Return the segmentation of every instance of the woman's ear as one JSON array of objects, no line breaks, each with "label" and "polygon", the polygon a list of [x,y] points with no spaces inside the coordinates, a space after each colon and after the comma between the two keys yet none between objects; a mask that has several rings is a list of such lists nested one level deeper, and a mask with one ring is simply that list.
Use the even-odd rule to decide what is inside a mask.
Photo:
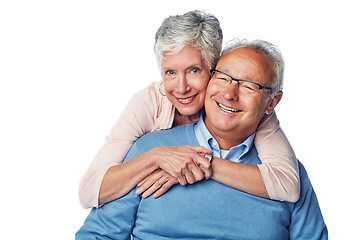
[{"label": "woman's ear", "polygon": [[276,106],[280,101],[282,97],[283,93],[282,91],[278,91],[280,92],[276,93],[274,97],[271,98],[269,102],[266,110],[265,113],[268,114],[268,115],[272,113],[272,112]]}]

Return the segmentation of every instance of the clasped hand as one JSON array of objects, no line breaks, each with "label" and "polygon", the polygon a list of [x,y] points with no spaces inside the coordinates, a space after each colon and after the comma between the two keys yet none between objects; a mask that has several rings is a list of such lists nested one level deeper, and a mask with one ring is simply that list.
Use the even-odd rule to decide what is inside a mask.
[{"label": "clasped hand", "polygon": [[140,194],[145,198],[154,193],[155,198],[159,197],[171,188],[175,184],[180,183],[181,185],[192,184],[205,178],[208,179],[212,176],[212,170],[211,165],[204,157],[203,159],[204,154],[212,154],[212,151],[200,146],[173,146],[169,147],[157,147],[149,151],[149,157],[154,158],[157,165],[158,169],[141,181],[138,185],[139,187],[135,193]]}]

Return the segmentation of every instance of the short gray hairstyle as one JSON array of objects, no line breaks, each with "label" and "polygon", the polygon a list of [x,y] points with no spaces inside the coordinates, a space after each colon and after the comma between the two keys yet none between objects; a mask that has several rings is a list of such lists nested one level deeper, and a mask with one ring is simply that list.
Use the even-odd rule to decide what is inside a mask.
[{"label": "short gray hairstyle", "polygon": [[268,57],[273,63],[273,71],[274,75],[272,81],[272,96],[283,89],[283,82],[285,65],[280,49],[272,43],[262,40],[252,40],[250,41],[245,39],[241,40],[237,39],[233,39],[227,43],[224,49],[221,54],[222,55],[234,49],[242,47],[246,47],[254,49],[256,52],[261,53]]},{"label": "short gray hairstyle", "polygon": [[175,54],[181,51],[186,45],[190,45],[200,51],[204,60],[205,60],[210,69],[214,67],[219,58],[221,52],[223,35],[218,19],[214,15],[206,13],[202,11],[191,11],[181,15],[171,16],[165,19],[156,33],[154,49],[157,61],[160,68],[161,68],[165,52],[169,52],[171,54]]}]

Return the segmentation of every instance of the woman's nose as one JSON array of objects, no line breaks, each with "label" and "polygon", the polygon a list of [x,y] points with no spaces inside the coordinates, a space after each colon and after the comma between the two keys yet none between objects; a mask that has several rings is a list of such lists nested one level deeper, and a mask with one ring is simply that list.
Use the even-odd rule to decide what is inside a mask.
[{"label": "woman's nose", "polygon": [[177,88],[178,93],[184,94],[185,93],[188,91],[189,91],[190,87],[189,86],[188,81],[185,74],[180,74],[178,79]]}]

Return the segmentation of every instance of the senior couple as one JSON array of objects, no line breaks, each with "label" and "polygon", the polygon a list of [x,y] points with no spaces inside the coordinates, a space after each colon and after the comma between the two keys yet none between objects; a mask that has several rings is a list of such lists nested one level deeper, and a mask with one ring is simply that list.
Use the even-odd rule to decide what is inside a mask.
[{"label": "senior couple", "polygon": [[274,111],[282,96],[283,61],[279,50],[273,45],[264,41],[234,41],[226,47],[218,61],[222,40],[222,33],[217,19],[212,15],[197,11],[193,11],[182,15],[169,17],[163,22],[156,35],[155,48],[163,81],[152,85],[135,96],[123,113],[80,183],[80,198],[82,205],[93,209],[76,235],[76,239],[327,239],[327,230],[315,194],[303,165],[297,161],[290,145],[280,127]]}]

